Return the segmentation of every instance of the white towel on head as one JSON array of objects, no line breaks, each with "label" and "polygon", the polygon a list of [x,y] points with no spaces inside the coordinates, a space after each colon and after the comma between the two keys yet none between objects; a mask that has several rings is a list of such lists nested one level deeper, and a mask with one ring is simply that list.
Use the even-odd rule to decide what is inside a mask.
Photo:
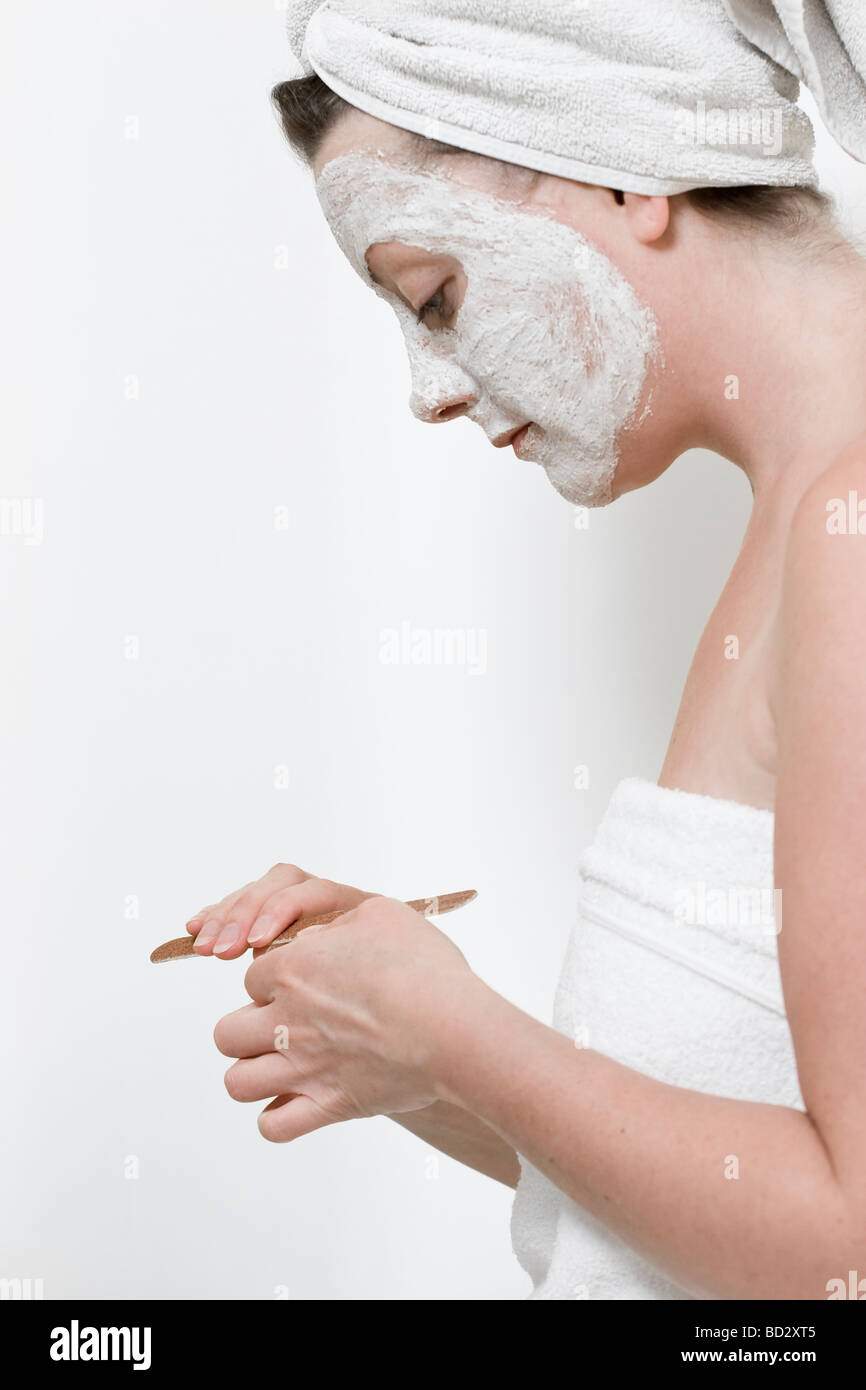
[{"label": "white towel on head", "polygon": [[[556,175],[640,193],[671,194],[702,186],[815,185],[813,129],[797,102],[799,71],[778,61],[739,30],[723,0],[506,0],[497,6],[481,0],[290,0],[287,22],[290,43],[304,73],[317,72],[328,86],[357,108],[397,126],[469,150]],[[852,40],[847,50],[854,62],[863,45]],[[864,33],[864,21],[851,19],[852,28]]]},{"label": "white towel on head", "polygon": [[799,79],[810,90],[826,124],[838,143],[861,162],[866,162],[866,0],[724,0],[730,16],[752,42]]}]

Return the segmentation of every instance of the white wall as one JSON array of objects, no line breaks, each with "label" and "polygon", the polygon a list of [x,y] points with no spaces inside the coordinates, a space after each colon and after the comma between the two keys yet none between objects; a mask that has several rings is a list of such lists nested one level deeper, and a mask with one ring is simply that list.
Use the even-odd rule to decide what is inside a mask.
[{"label": "white wall", "polygon": [[[8,1132],[0,1178],[11,1198],[0,1255],[0,1276],[43,1277],[46,1297],[270,1298],[279,1284],[300,1299],[522,1299],[530,1285],[509,1249],[510,1191],[432,1151],[385,1118],[328,1128],[284,1147],[266,1144],[255,1127],[259,1108],[230,1101],[211,1033],[217,1018],[244,1003],[245,960],[151,967],[147,955],[197,908],[287,858],[322,874],[401,897],[477,887],[478,902],[443,923],[491,985],[546,1021],[573,911],[576,862],[618,777],[658,774],[691,652],[738,548],[750,503],[746,480],[717,457],[691,453],[653,487],[593,516],[586,532],[538,469],[497,450],[466,420],[435,432],[410,416],[403,344],[392,312],[361,285],[327,233],[307,174],[290,158],[266,99],[271,83],[291,72],[279,8],[262,0],[86,0],[46,9],[6,0],[0,34],[3,215],[0,330],[4,499],[42,499],[42,543],[13,532],[0,536],[5,963],[0,1001]],[[381,664],[379,630],[403,623],[486,633],[486,669]],[[862,215],[866,205],[866,173],[822,142],[822,166]],[[589,790],[573,789],[577,763],[589,768]]]}]

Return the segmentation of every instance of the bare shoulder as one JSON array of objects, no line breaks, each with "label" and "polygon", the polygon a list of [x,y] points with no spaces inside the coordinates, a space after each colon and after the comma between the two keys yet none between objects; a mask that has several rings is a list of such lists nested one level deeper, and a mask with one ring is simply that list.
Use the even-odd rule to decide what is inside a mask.
[{"label": "bare shoulder", "polygon": [[783,602],[803,602],[810,592],[819,603],[833,600],[844,586],[848,601],[856,601],[858,596],[847,589],[848,582],[859,575],[866,578],[866,442],[865,438],[851,446],[812,482],[798,503],[793,517],[786,550]]},{"label": "bare shoulder", "polygon": [[821,674],[833,684],[838,700],[866,698],[866,438],[840,455],[807,489],[798,504],[792,520],[786,550],[778,624],[779,676],[783,687],[792,675],[822,685]]}]

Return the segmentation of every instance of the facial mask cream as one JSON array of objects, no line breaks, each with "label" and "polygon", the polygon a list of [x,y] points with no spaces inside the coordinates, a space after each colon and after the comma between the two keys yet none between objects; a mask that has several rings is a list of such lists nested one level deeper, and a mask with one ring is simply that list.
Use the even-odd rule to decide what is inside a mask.
[{"label": "facial mask cream", "polygon": [[[316,185],[320,204],[337,242],[361,278],[393,306],[404,334],[412,377],[411,408],[425,419],[439,406],[464,396],[475,397],[466,414],[492,438],[531,420],[519,456],[542,465],[554,487],[572,503],[590,507],[610,503],[620,435],[645,417],[650,402],[638,413],[650,364],[660,353],[656,320],[615,266],[592,242],[542,209],[524,207],[373,151],[336,156],[323,167]],[[427,328],[398,296],[373,282],[364,256],[371,244],[394,241],[459,260],[468,282],[452,327]]]}]

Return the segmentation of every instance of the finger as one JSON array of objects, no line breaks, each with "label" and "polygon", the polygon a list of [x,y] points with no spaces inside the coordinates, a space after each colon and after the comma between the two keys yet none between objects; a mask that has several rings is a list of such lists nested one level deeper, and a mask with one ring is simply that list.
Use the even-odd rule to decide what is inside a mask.
[{"label": "finger", "polygon": [[266,901],[273,896],[275,889],[301,883],[310,876],[297,865],[277,863],[262,878],[247,885],[234,899],[230,911],[222,916],[222,928],[212,947],[213,953],[226,960],[236,959],[247,949],[250,930]]},{"label": "finger", "polygon": [[253,1102],[291,1094],[288,1087],[299,1084],[299,1072],[286,1055],[274,1052],[269,1055],[237,1060],[226,1072],[224,1078],[226,1089],[233,1099],[240,1102]]},{"label": "finger", "polygon": [[186,922],[186,930],[194,935],[198,933],[207,917],[215,910],[215,905],[209,905],[198,912]]},{"label": "finger", "polygon": [[[282,973],[305,933],[303,930],[291,941],[272,950],[263,950],[248,968],[244,977],[244,987],[256,1005],[261,1006],[269,1004],[274,997],[279,978],[285,984],[285,977]],[[343,922],[345,918],[341,915],[335,923],[308,927],[309,932],[330,930],[332,925]]]},{"label": "finger", "polygon": [[258,1117],[258,1128],[263,1137],[272,1142],[280,1143],[287,1142],[335,1122],[313,1101],[305,1095],[277,1096]]},{"label": "finger", "polygon": [[283,959],[279,962],[281,969],[285,951],[292,951],[293,942],[269,952],[265,949],[255,953],[257,957],[247,969],[244,978],[244,987],[252,1000],[255,1007],[267,1006],[274,997],[277,975],[278,957]]},{"label": "finger", "polygon": [[281,1026],[267,1005],[249,1004],[221,1018],[214,1029],[213,1037],[216,1047],[223,1055],[235,1058],[247,1058],[267,1055],[274,1051],[282,1036],[275,1031]]},{"label": "finger", "polygon": [[207,910],[195,934],[194,950],[200,954],[210,954],[222,930],[234,904],[246,890],[247,885],[226,896],[218,903]]},{"label": "finger", "polygon": [[309,876],[305,881],[294,885],[283,885],[263,902],[248,935],[249,944],[256,946],[267,946],[286,928],[303,916],[312,916],[327,912],[354,907],[368,895],[363,891],[316,876]]}]

